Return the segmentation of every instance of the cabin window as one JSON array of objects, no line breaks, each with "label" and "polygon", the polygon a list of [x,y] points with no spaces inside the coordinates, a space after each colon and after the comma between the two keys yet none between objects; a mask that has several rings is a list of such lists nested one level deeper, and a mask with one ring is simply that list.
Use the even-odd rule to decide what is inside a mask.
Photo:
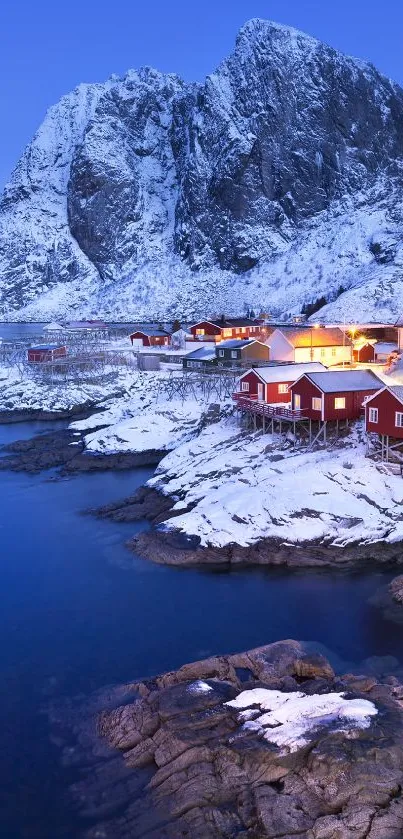
[{"label": "cabin window", "polygon": [[223,336],[226,337],[232,337],[232,329],[225,328],[224,330],[223,328]]},{"label": "cabin window", "polygon": [[241,384],[241,390],[244,392],[249,392],[249,382],[245,381],[244,380]]},{"label": "cabin window", "polygon": [[395,426],[401,428],[403,427],[403,412],[395,412]]},{"label": "cabin window", "polygon": [[246,329],[245,327],[242,327],[241,326],[240,331],[242,334],[246,333]]},{"label": "cabin window", "polygon": [[336,410],[341,410],[345,409],[346,405],[346,402],[345,397],[337,397],[334,402],[334,406]]},{"label": "cabin window", "polygon": [[220,357],[224,357],[225,355],[225,354],[224,350],[220,349],[219,351],[219,355]]},{"label": "cabin window", "polygon": [[321,411],[322,405],[322,401],[320,397],[313,397],[312,400],[312,410],[317,411]]},{"label": "cabin window", "polygon": [[374,423],[378,423],[378,409],[376,408],[370,408],[369,411],[369,422]]},{"label": "cabin window", "polygon": [[286,384],[279,384],[278,387],[278,393],[280,394],[284,394],[288,392],[288,385]]},{"label": "cabin window", "polygon": [[301,398],[300,394],[293,394],[293,398],[294,408],[296,410],[300,410],[301,406]]},{"label": "cabin window", "polygon": [[336,348],[332,348],[331,353],[332,357],[336,357]]},{"label": "cabin window", "polygon": [[320,355],[321,357],[325,357],[326,353],[326,352],[325,348],[321,348]]},{"label": "cabin window", "polygon": [[202,328],[197,328],[196,331],[196,335],[201,336],[203,336],[205,334],[205,330]]},{"label": "cabin window", "polygon": [[236,350],[232,350],[231,353],[231,357],[232,359],[236,359],[238,357],[237,352]]}]

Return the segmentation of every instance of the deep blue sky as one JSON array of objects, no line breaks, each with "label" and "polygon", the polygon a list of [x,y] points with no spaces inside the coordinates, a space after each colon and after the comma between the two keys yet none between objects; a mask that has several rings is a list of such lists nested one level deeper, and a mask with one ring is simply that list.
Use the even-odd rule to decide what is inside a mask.
[{"label": "deep blue sky", "polygon": [[237,30],[250,17],[261,17],[292,25],[317,37],[349,54],[370,60],[385,74],[403,83],[402,33],[403,25],[403,0],[272,0],[268,2],[248,0],[130,0],[4,0],[0,8],[0,102],[2,127],[0,145],[0,186],[5,182],[24,147],[41,121],[47,108],[80,82],[103,81],[113,72],[122,74],[128,69],[148,64],[164,71],[176,72],[188,80],[201,80],[232,48]]}]

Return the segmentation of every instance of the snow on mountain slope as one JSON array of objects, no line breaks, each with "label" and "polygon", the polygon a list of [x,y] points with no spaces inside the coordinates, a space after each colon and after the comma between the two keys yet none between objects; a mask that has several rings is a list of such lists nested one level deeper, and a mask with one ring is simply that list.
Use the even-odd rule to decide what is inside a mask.
[{"label": "snow on mountain slope", "polygon": [[[45,319],[78,313],[110,318],[193,317],[208,313],[240,314],[247,306],[263,307],[278,315],[299,311],[302,304],[323,295],[330,302],[320,315],[327,319],[394,319],[403,309],[403,91],[367,64],[346,57],[318,41],[288,27],[253,19],[240,30],[234,51],[202,85],[185,84],[177,77],[146,68],[109,79],[105,84],[81,86],[53,107],[22,157],[0,202],[0,317],[11,319]],[[347,291],[337,297],[341,285]]]}]

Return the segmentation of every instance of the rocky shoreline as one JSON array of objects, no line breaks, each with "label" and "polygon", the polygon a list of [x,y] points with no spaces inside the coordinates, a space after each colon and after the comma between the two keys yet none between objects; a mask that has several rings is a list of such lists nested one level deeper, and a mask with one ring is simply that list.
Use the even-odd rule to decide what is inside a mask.
[{"label": "rocky shoreline", "polygon": [[390,544],[382,541],[367,545],[359,543],[344,547],[312,542],[289,544],[273,539],[262,540],[247,547],[231,544],[224,547],[201,547],[196,538],[188,538],[174,529],[167,530],[159,529],[158,526],[184,512],[183,507],[178,513],[173,508],[175,500],[146,485],[140,488],[134,495],[124,500],[107,505],[92,511],[96,516],[109,518],[117,522],[129,522],[147,518],[154,526],[151,530],[141,533],[127,542],[128,547],[139,556],[160,564],[187,567],[211,565],[232,567],[269,565],[296,568],[338,568],[347,570],[367,565],[369,561],[373,564],[392,567],[403,564],[403,548],[401,543]]},{"label": "rocky shoreline", "polygon": [[51,707],[49,719],[62,750],[64,766],[79,768],[80,775],[71,792],[80,815],[93,823],[82,830],[84,839],[186,839],[281,839],[398,839],[403,833],[403,676],[335,675],[328,661],[296,641],[282,641],[244,653],[218,656],[187,665],[155,678],[110,689],[87,703],[63,713]]},{"label": "rocky shoreline", "polygon": [[24,409],[18,410],[14,409],[6,410],[0,410],[0,424],[8,424],[41,421],[48,422],[67,419],[76,420],[81,419],[85,419],[93,414],[94,408],[94,403],[87,403],[64,410],[52,411],[48,411],[40,409]]},{"label": "rocky shoreline", "polygon": [[98,454],[91,454],[85,451],[84,436],[67,428],[57,431],[41,434],[28,440],[18,440],[1,448],[3,455],[0,459],[0,470],[24,471],[32,474],[52,468],[60,468],[62,475],[85,472],[132,469],[147,466],[157,465],[163,456],[161,452],[153,450],[137,453],[122,453],[106,455]]}]

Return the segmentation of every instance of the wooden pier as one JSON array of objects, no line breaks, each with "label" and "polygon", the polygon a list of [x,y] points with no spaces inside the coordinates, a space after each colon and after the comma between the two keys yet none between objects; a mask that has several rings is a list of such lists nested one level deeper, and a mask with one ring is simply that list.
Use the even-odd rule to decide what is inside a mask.
[{"label": "wooden pier", "polygon": [[288,430],[292,430],[295,439],[298,430],[302,442],[312,447],[321,440],[326,446],[327,440],[327,421],[315,421],[306,416],[302,410],[280,405],[269,404],[259,400],[255,397],[246,397],[239,393],[234,393],[233,398],[241,418],[246,415],[252,419],[254,431],[258,429],[258,419],[264,433],[268,430],[272,435],[276,432],[283,434],[283,423],[287,426]]}]

